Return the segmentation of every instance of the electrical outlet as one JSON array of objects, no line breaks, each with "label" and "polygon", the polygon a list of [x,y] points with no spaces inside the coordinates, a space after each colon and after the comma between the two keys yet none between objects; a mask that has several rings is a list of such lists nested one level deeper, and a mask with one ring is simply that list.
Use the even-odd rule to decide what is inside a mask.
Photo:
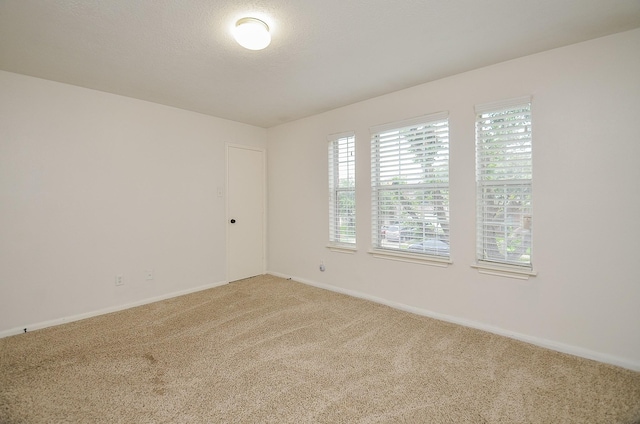
[{"label": "electrical outlet", "polygon": [[147,269],[145,272],[145,279],[148,280],[153,280],[153,270],[151,269]]},{"label": "electrical outlet", "polygon": [[122,273],[115,276],[115,284],[116,286],[120,286],[124,284],[123,277]]}]

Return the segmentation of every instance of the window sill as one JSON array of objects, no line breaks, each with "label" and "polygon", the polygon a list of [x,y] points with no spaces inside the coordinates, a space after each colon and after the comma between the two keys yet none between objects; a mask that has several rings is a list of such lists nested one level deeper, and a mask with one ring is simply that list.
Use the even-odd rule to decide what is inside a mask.
[{"label": "window sill", "polygon": [[352,254],[356,253],[357,249],[356,246],[347,245],[343,245],[331,244],[326,246],[330,251],[340,253]]},{"label": "window sill", "polygon": [[526,280],[537,275],[537,272],[531,269],[515,266],[482,262],[480,262],[471,265],[472,268],[476,268],[479,273],[490,275]]},{"label": "window sill", "polygon": [[380,249],[373,249],[368,252],[375,258],[399,261],[439,267],[447,267],[453,262],[448,258],[443,258],[418,254],[406,253]]}]

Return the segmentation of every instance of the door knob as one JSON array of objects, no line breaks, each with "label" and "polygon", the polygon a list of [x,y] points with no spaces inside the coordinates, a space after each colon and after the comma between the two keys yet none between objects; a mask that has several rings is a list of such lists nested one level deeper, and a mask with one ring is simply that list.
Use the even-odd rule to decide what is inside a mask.
[{"label": "door knob", "polygon": [[230,221],[232,224],[236,223],[236,220],[235,219],[231,219]]}]

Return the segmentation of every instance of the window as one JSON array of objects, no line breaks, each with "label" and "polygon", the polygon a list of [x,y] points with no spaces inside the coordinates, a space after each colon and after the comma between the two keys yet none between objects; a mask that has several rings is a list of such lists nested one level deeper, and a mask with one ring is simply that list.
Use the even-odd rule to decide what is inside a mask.
[{"label": "window", "polygon": [[532,270],[532,159],[531,98],[527,97],[496,103],[476,106],[476,174],[477,196],[477,259],[479,263],[511,266]]},{"label": "window", "polygon": [[356,187],[355,172],[355,138],[353,134],[342,134],[329,137],[329,150],[328,155],[329,163],[329,233],[330,245],[338,246],[355,247],[356,237],[355,192]]},{"label": "window", "polygon": [[384,250],[404,254],[408,253],[446,259],[450,257],[449,246],[449,134],[447,113],[443,112],[396,123],[372,128],[371,168],[372,172],[372,236],[374,252]]}]

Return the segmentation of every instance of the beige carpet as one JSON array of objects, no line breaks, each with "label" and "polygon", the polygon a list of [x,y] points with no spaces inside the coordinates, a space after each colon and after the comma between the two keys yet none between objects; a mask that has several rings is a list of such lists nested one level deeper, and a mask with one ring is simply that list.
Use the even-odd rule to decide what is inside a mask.
[{"label": "beige carpet", "polygon": [[0,340],[0,423],[10,423],[486,423],[640,423],[640,374],[547,350],[502,337],[398,311],[391,308],[274,277],[263,276],[129,310]]}]

